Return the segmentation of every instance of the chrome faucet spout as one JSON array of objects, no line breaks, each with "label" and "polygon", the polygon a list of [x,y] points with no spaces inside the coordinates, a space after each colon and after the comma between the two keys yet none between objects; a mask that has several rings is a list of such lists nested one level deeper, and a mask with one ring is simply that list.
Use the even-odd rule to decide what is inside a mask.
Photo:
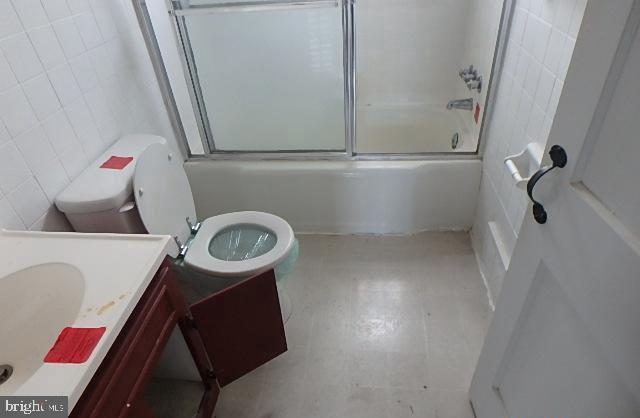
[{"label": "chrome faucet spout", "polygon": [[446,106],[447,110],[457,109],[473,111],[473,98],[469,98],[467,99],[462,99],[449,101]]}]

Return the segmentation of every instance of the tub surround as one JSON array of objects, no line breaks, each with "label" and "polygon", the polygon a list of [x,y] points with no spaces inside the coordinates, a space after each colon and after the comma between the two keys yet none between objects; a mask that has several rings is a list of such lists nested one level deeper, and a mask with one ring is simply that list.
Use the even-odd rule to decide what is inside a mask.
[{"label": "tub surround", "polygon": [[[106,327],[106,331],[86,362],[79,364],[64,364],[44,363],[12,395],[51,395],[68,396],[71,411],[104,358],[165,257],[170,237],[166,236],[19,232],[1,231],[0,236],[0,249],[7,260],[0,265],[0,282],[9,275],[29,267],[49,263],[65,263],[79,270],[84,280],[84,293],[81,304],[74,321],[65,326],[84,328]],[[55,341],[54,337],[48,347],[42,347],[42,359]],[[37,328],[39,324],[28,324]],[[34,294],[39,290],[33,289]]]}]

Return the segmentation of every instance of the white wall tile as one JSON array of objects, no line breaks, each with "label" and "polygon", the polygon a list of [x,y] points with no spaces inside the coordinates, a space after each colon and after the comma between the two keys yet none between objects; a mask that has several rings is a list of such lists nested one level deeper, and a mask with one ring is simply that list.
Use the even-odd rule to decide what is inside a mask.
[{"label": "white wall tile", "polygon": [[21,82],[25,81],[37,75],[43,71],[42,65],[29,39],[25,33],[22,33],[0,41],[0,49],[2,49],[17,79]]},{"label": "white wall tile", "polygon": [[536,104],[546,111],[547,109],[555,81],[555,75],[545,68],[543,68],[541,72],[540,79],[536,91],[534,100]]},{"label": "white wall tile", "polygon": [[52,205],[45,213],[44,215],[37,220],[34,224],[29,227],[30,230],[42,231],[59,232],[71,231],[73,230],[71,226],[68,222],[65,216],[60,212]]},{"label": "white wall tile", "polygon": [[39,26],[44,25],[48,23],[48,18],[39,0],[12,0],[15,9],[23,25],[26,30]]},{"label": "white wall tile", "polygon": [[54,151],[46,137],[46,136],[42,128],[39,126],[22,134],[15,139],[15,142],[19,150],[31,171],[34,174],[39,173],[41,168],[52,160],[57,158]]},{"label": "white wall tile", "polygon": [[568,33],[570,28],[574,9],[576,0],[563,0],[559,1],[554,19],[553,26],[564,33]]},{"label": "white wall tile", "polygon": [[83,54],[69,61],[72,70],[76,80],[82,91],[85,92],[89,91],[99,84],[98,76],[88,54]]},{"label": "white wall tile", "polygon": [[77,14],[78,13],[86,12],[90,12],[91,8],[88,0],[67,0],[68,5],[72,12],[73,13]]},{"label": "white wall tile", "polygon": [[533,14],[536,16],[541,17],[542,13],[544,0],[530,0],[529,10],[531,14]]},{"label": "white wall tile", "polygon": [[576,40],[572,38],[567,38],[562,55],[559,63],[558,70],[557,74],[559,79],[563,80],[567,73],[572,55],[575,45]]},{"label": "white wall tile", "polygon": [[568,33],[570,37],[577,38],[587,4],[587,0],[576,0],[576,4],[572,16],[571,23],[569,28]]},{"label": "white wall tile", "polygon": [[103,39],[94,17],[91,13],[83,13],[74,17],[74,21],[84,43],[87,49],[95,48],[103,43]]},{"label": "white wall tile", "polygon": [[533,101],[531,96],[525,91],[522,96],[517,112],[516,117],[516,121],[523,127],[527,125],[531,112]]},{"label": "white wall tile", "polygon": [[0,92],[8,89],[16,85],[18,82],[3,53],[0,50]]},{"label": "white wall tile", "polygon": [[64,110],[61,110],[56,113],[44,121],[42,125],[46,135],[56,152],[60,156],[62,155],[71,148],[80,146],[77,138]]},{"label": "white wall tile", "polygon": [[537,24],[538,20],[534,14],[528,13],[526,14],[527,18],[523,38],[522,42],[522,46],[531,54],[533,54],[534,46],[536,41],[537,31]]},{"label": "white wall tile", "polygon": [[65,62],[65,56],[51,25],[46,25],[33,29],[28,32],[29,37],[44,68],[48,69]]},{"label": "white wall tile", "polygon": [[11,137],[3,122],[0,119],[0,145],[2,145],[11,140]]},{"label": "white wall tile", "polygon": [[528,15],[524,9],[517,7],[514,13],[510,35],[510,41],[516,44],[522,44],[523,39],[526,27]]},{"label": "white wall tile", "polygon": [[544,110],[537,105],[533,104],[529,121],[526,130],[527,136],[535,142],[538,142],[540,139],[540,134],[546,115]]},{"label": "white wall tile", "polygon": [[69,179],[64,168],[58,159],[53,159],[41,166],[39,172],[35,176],[37,181],[51,203],[54,203],[56,197],[69,183]]},{"label": "white wall tile", "polygon": [[79,55],[85,51],[86,49],[79,32],[72,18],[68,18],[54,22],[52,25],[61,46],[67,58],[72,58]]},{"label": "white wall tile", "polygon": [[0,0],[0,10],[2,10],[2,13],[0,13],[0,39],[16,34],[23,30],[22,25],[13,7],[12,3],[8,0]]},{"label": "white wall tile", "polygon": [[110,0],[91,0],[90,2],[97,23],[103,38],[107,40],[113,39],[119,34],[111,11]]},{"label": "white wall tile", "polygon": [[3,93],[0,93],[0,117],[4,123],[12,137],[14,137],[31,128],[37,124],[37,119],[31,107],[20,86],[17,86]]},{"label": "white wall tile", "polygon": [[20,153],[14,144],[11,142],[0,147],[0,189],[5,195],[14,190],[18,186],[29,178],[31,174],[25,162]]},{"label": "white wall tile", "polygon": [[101,87],[97,87],[89,92],[84,97],[90,111],[104,141],[111,143],[117,139],[120,135],[115,118],[108,104],[105,93]]},{"label": "white wall tile", "polygon": [[534,31],[535,37],[533,43],[533,48],[531,51],[532,56],[539,62],[543,62],[545,55],[551,31],[551,25],[538,18],[534,18]]},{"label": "white wall tile", "polygon": [[65,108],[66,113],[79,141],[82,146],[84,153],[92,160],[105,148],[98,130],[87,106],[83,99],[78,99],[70,105]]},{"label": "white wall tile", "polygon": [[557,79],[554,85],[550,99],[549,105],[547,111],[548,115],[555,115],[564,83],[559,79]]},{"label": "white wall tile", "polygon": [[545,67],[551,71],[555,76],[558,72],[558,69],[562,56],[567,38],[566,34],[554,28],[551,33],[550,39],[545,56],[544,63]]},{"label": "white wall tile", "polygon": [[100,81],[104,82],[110,78],[115,74],[115,69],[112,63],[111,57],[108,52],[106,46],[100,46],[88,52],[89,57],[95,71],[98,75]]},{"label": "white wall tile", "polygon": [[536,59],[531,59],[528,66],[527,73],[525,79],[524,86],[525,90],[528,94],[532,96],[535,94],[542,68],[542,66]]},{"label": "white wall tile", "polygon": [[60,103],[56,94],[46,74],[42,74],[22,84],[24,92],[36,115],[40,122],[44,120],[59,109],[60,109]]},{"label": "white wall tile", "polygon": [[0,198],[0,228],[11,230],[21,230],[25,229],[25,225],[16,213],[7,198]]},{"label": "white wall tile", "polygon": [[42,4],[49,19],[49,21],[53,21],[61,19],[70,16],[71,12],[67,4],[66,0],[43,0]]},{"label": "white wall tile", "polygon": [[60,153],[59,156],[61,162],[70,179],[72,179],[78,176],[92,160],[88,158],[80,146],[73,146]]},{"label": "white wall tile", "polygon": [[552,24],[554,20],[557,8],[559,1],[555,0],[542,0],[541,18],[548,23]]},{"label": "white wall tile", "polygon": [[81,91],[70,67],[65,63],[48,71],[47,75],[52,85],[59,100],[63,106],[69,104],[81,96]]},{"label": "white wall tile", "polygon": [[526,76],[531,58],[528,52],[523,48],[521,50],[516,69],[516,73],[514,75],[514,79],[519,85],[524,86]]},{"label": "white wall tile", "polygon": [[37,221],[50,207],[50,203],[44,193],[35,179],[32,177],[23,183],[15,190],[7,196],[12,206],[25,225],[29,227]]}]

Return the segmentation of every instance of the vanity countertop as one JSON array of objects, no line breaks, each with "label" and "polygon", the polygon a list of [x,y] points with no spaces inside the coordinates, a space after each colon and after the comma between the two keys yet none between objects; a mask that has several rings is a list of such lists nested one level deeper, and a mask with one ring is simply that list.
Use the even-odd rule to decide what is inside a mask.
[{"label": "vanity countertop", "polygon": [[[27,395],[68,396],[70,412],[71,411],[104,358],[166,256],[170,236],[107,234],[54,233],[0,231],[0,238],[0,286],[2,280],[28,268],[49,263],[63,263],[74,267],[80,272],[84,286],[84,292],[79,291],[78,302],[79,310],[70,314],[76,318],[64,325],[69,327],[90,328],[107,327],[105,332],[86,362],[79,364],[46,363],[36,359],[35,370],[23,383],[10,393],[4,393],[0,384],[0,394]],[[40,325],[27,322],[21,332],[37,334]],[[54,336],[48,346],[40,348],[36,356],[42,360],[55,341]],[[5,332],[16,334],[14,325],[2,327]],[[43,295],[36,295],[42,291],[35,286],[29,291],[43,300]],[[0,346],[0,357],[11,350]],[[48,277],[37,277],[41,284]],[[1,345],[4,338],[12,338],[12,334],[0,338]],[[20,312],[22,307],[16,306],[14,312]],[[0,363],[7,361],[0,358]]]}]

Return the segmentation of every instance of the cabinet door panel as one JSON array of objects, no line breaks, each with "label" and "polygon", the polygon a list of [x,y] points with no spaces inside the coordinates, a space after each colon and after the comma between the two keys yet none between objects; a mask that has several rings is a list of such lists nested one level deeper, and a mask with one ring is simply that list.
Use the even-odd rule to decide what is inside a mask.
[{"label": "cabinet door panel", "polygon": [[233,381],[286,351],[287,347],[274,273],[272,269],[218,292],[191,306],[191,311],[207,351],[219,384],[223,386]]}]

